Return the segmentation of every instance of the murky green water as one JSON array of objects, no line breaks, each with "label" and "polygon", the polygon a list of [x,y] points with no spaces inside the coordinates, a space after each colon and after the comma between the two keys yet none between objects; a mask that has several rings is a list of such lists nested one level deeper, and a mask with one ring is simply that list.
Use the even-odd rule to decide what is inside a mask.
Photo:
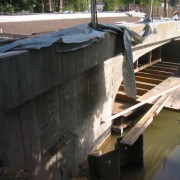
[{"label": "murky green water", "polygon": [[[128,167],[122,170],[122,179],[125,180],[152,180],[150,179],[157,180],[180,180],[180,113],[167,110],[163,110],[154,120],[150,126],[148,127],[143,136],[144,140],[144,168],[136,167]],[[117,136],[112,136],[111,140],[107,144],[106,146],[102,148],[103,153],[113,149],[116,141]]]}]

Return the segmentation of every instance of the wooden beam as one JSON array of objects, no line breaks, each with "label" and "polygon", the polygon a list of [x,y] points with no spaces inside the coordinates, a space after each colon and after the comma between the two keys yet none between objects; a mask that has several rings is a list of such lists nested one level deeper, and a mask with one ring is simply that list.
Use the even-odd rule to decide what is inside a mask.
[{"label": "wooden beam", "polygon": [[168,78],[169,76],[166,75],[166,76],[159,74],[154,74],[143,72],[139,71],[141,72],[137,72],[136,75],[144,77],[157,79],[162,80],[164,80]]},{"label": "wooden beam", "polygon": [[110,117],[109,120],[113,121],[112,120],[121,116],[135,109],[136,109],[141,106],[149,102],[154,100],[163,95],[173,91],[178,88],[180,88],[180,84],[177,85],[162,92],[150,97],[151,98],[145,99],[147,100],[142,101],[139,103],[130,107],[130,108],[125,109],[125,110],[118,113]]},{"label": "wooden beam", "polygon": [[151,66],[147,68],[149,69],[159,71],[160,70],[161,72],[161,70],[166,72],[170,72],[174,73],[175,71],[175,70],[163,68],[161,67],[160,67]]},{"label": "wooden beam", "polygon": [[153,65],[153,67],[162,68],[160,69],[168,70],[172,70],[176,71],[180,68],[178,67],[168,67],[157,64],[155,65]]},{"label": "wooden beam", "polygon": [[159,62],[161,62],[161,60],[157,59],[159,60],[152,61],[152,62],[141,66],[134,70],[135,73],[142,70],[147,68],[153,65],[154,64],[155,64]]},{"label": "wooden beam", "polygon": [[150,78],[138,76],[135,76],[136,81],[139,81],[153,84],[157,85],[158,84],[162,82],[164,80],[161,80]]},{"label": "wooden beam", "polygon": [[172,72],[167,72],[162,70],[160,71],[159,69],[159,71],[152,69],[145,69],[142,71],[140,72],[145,72],[155,74],[159,74],[167,76],[170,76],[174,73]]},{"label": "wooden beam", "polygon": [[179,68],[180,66],[176,65],[165,64],[160,62],[159,64],[158,62],[158,66],[166,67],[175,68]]},{"label": "wooden beam", "polygon": [[150,124],[153,120],[154,116],[156,116],[162,109],[164,105],[165,105],[169,98],[169,97],[170,96],[165,94],[157,100],[157,101],[150,109],[138,122],[126,135],[121,141],[121,143],[126,144],[132,146],[136,141],[139,137],[145,130]]},{"label": "wooden beam", "polygon": [[[140,96],[148,92],[148,90],[146,89],[136,87],[137,95],[139,96],[140,94]],[[122,84],[119,89],[119,91],[123,91],[124,93],[124,86]]]},{"label": "wooden beam", "polygon": [[145,89],[149,90],[155,87],[156,85],[155,84],[147,83],[139,81],[136,81],[136,87]]},{"label": "wooden beam", "polygon": [[138,58],[135,62],[134,67],[136,69],[138,69],[139,60]]},{"label": "wooden beam", "polygon": [[180,66],[180,63],[169,62],[165,61],[160,61],[165,64],[176,65]]},{"label": "wooden beam", "polygon": [[148,63],[151,64],[152,60],[152,51],[150,51],[148,55]]},{"label": "wooden beam", "polygon": [[[116,97],[115,101],[126,102],[135,104],[136,103],[138,102],[134,99],[129,97],[124,93],[121,91],[117,93],[116,96]],[[136,97],[141,97],[139,96],[138,96]]]}]

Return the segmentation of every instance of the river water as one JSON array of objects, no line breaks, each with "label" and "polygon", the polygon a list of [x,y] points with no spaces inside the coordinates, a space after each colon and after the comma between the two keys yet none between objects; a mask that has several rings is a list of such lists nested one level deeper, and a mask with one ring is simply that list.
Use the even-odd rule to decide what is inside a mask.
[{"label": "river water", "polygon": [[[149,127],[146,130],[143,135],[143,144],[144,142],[143,149],[144,167],[129,166],[121,170],[123,180],[176,180],[180,180],[180,112],[174,112],[167,110],[162,110],[160,114],[156,117]],[[117,135],[112,135],[111,138],[105,146],[101,148],[102,152],[105,153],[114,149],[114,144],[116,143]]]}]

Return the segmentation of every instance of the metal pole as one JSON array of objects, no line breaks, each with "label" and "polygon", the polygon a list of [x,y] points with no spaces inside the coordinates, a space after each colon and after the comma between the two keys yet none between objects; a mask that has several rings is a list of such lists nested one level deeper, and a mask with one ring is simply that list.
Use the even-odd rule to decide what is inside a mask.
[{"label": "metal pole", "polygon": [[150,18],[153,22],[152,12],[153,4],[153,0],[151,0],[150,15]]},{"label": "metal pole", "polygon": [[95,30],[96,26],[97,21],[96,23],[97,18],[96,15],[96,0],[91,0],[91,20],[92,26]]}]

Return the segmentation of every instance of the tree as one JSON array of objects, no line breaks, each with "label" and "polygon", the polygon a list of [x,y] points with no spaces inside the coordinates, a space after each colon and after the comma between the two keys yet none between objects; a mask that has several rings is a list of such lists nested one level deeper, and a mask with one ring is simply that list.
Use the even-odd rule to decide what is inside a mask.
[{"label": "tree", "polygon": [[63,8],[63,0],[59,0],[59,12],[61,12],[62,14]]},{"label": "tree", "polygon": [[49,11],[52,12],[52,0],[49,0]]},{"label": "tree", "polygon": [[164,11],[163,16],[166,17],[168,16],[167,10],[168,12],[167,4],[167,0],[164,0]]}]

